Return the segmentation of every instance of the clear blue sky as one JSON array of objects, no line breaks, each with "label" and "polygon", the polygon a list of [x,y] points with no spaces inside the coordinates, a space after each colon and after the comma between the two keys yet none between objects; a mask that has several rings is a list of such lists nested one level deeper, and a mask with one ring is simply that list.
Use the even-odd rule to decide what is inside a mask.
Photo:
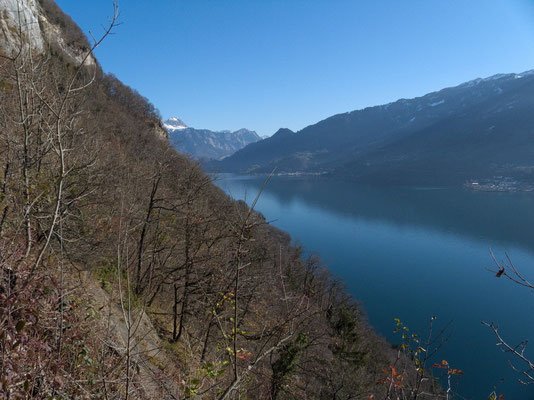
[{"label": "clear blue sky", "polygon": [[[121,0],[121,24],[96,54],[106,72],[111,72],[145,96],[160,110],[164,118],[177,116],[193,127],[215,129],[237,129],[243,127],[256,130],[262,135],[271,135],[281,126],[297,130],[334,114],[420,95],[472,79],[503,72],[520,72],[534,68],[534,0],[156,0]],[[111,11],[111,0],[57,0],[58,4],[85,30],[100,33]]]}]

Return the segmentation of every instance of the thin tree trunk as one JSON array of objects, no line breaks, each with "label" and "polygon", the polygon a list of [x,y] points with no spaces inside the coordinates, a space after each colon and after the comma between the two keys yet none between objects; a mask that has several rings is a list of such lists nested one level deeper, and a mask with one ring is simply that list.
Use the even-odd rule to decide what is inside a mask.
[{"label": "thin tree trunk", "polygon": [[138,250],[138,255],[136,276],[136,280],[135,291],[137,295],[142,293],[141,283],[142,269],[142,260],[144,248],[144,243],[150,219],[154,206],[155,202],[155,198],[161,178],[159,174],[153,181],[151,193],[146,215],[142,230],[140,236]]}]

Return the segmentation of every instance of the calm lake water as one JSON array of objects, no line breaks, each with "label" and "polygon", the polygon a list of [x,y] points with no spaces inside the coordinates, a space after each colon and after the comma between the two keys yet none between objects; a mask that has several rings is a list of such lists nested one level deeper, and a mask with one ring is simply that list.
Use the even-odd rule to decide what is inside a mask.
[{"label": "calm lake water", "polygon": [[[528,277],[534,278],[534,193],[493,193],[473,192],[458,188],[365,187],[317,178],[273,177],[265,189],[256,207],[272,224],[290,233],[296,243],[301,244],[309,253],[318,254],[333,273],[343,279],[356,300],[361,301],[374,328],[392,342],[400,342],[394,333],[394,318],[400,318],[413,331],[423,336],[427,331],[429,318],[436,315],[441,326],[453,320],[454,334],[437,356],[437,360],[446,359],[453,368],[463,369],[465,375],[461,378],[459,392],[465,399],[487,399],[494,387],[509,400],[534,400],[534,387],[525,387],[517,384],[517,376],[506,363],[510,356],[499,351],[492,333],[480,321],[493,321],[499,325],[502,334],[514,344],[526,338],[534,339],[534,294],[503,279],[496,278],[487,268],[495,269],[488,251],[490,247],[500,260],[507,251],[516,266]],[[216,184],[236,199],[244,199],[250,204],[258,192],[265,178],[223,174],[217,177]],[[534,359],[534,343],[529,353]]]}]

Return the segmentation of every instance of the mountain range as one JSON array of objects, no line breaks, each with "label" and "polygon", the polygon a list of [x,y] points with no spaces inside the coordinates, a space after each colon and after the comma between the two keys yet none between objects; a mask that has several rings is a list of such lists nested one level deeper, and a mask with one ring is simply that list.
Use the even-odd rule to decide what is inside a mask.
[{"label": "mountain range", "polygon": [[335,115],[297,132],[282,128],[269,138],[249,145],[221,161],[208,163],[209,170],[242,173],[266,173],[275,169],[280,174],[318,174],[348,178],[366,183],[403,184],[461,184],[467,181],[480,181],[496,179],[513,179],[531,182],[534,177],[534,70],[519,74],[498,74],[485,79],[478,79],[412,99],[401,99],[393,103]]},{"label": "mountain range", "polygon": [[231,155],[249,144],[254,143],[261,140],[261,137],[254,131],[246,129],[240,129],[236,131],[222,130],[224,131],[213,131],[205,129],[197,129],[189,127],[179,118],[173,117],[164,122],[163,126],[167,131],[169,136],[169,140],[173,147],[180,152],[188,154],[194,158],[200,160],[219,160]]}]

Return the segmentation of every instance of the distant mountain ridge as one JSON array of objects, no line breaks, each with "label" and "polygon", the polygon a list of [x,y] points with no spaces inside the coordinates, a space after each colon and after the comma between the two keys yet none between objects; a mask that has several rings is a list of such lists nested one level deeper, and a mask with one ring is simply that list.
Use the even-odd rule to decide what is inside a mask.
[{"label": "distant mountain ridge", "polygon": [[278,173],[311,173],[349,177],[355,180],[373,183],[458,184],[471,179],[491,179],[495,176],[509,176],[525,180],[534,180],[534,70],[520,74],[499,74],[483,79],[478,79],[412,99],[401,99],[393,103],[335,115],[297,132],[281,129],[271,137],[248,146],[222,161],[209,163],[209,169],[228,172],[249,173],[264,173],[276,168]]},{"label": "distant mountain ridge", "polygon": [[173,117],[163,122],[163,126],[167,131],[169,135],[169,141],[179,152],[186,153],[199,160],[219,160],[229,156],[251,143],[263,140],[255,131],[245,129],[240,129],[236,131],[223,130],[221,131],[213,131],[205,129],[197,129],[189,127],[179,118]]}]

